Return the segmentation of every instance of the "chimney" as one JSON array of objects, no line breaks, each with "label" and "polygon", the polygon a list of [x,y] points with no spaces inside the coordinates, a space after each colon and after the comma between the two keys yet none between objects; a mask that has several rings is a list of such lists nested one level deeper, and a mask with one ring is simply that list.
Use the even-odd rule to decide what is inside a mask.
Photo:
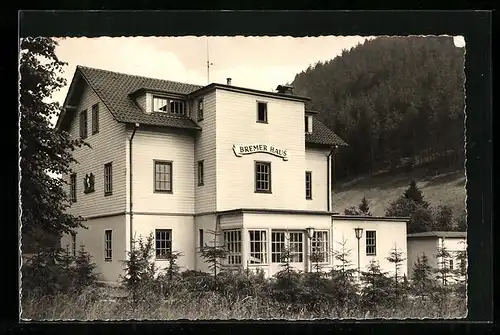
[{"label": "chimney", "polygon": [[228,78],[226,79],[227,81],[227,85],[231,85],[231,82],[232,78]]}]

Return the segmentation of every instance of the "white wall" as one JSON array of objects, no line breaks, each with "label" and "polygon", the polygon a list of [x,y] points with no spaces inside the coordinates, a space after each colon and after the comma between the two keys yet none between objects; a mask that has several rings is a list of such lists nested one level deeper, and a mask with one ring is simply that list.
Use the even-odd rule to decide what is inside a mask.
[{"label": "white wall", "polygon": [[[91,148],[85,146],[75,149],[73,156],[79,163],[69,165],[77,174],[77,202],[70,207],[69,213],[86,217],[116,213],[124,213],[126,204],[126,176],[127,172],[126,161],[126,136],[125,125],[116,121],[106,107],[89,86],[85,84],[80,103],[71,123],[69,131],[71,138],[79,138],[79,113],[87,108],[88,136],[85,141],[90,144]],[[112,195],[104,196],[104,165],[112,161],[112,169],[113,179],[112,183],[113,191]],[[99,103],[99,130],[98,134],[92,134],[92,107],[95,103]],[[84,194],[84,178],[87,173],[93,173],[95,177],[95,192]],[[67,189],[68,195],[70,187],[68,184]],[[69,181],[69,176],[64,177]]]},{"label": "white wall", "polygon": [[[209,231],[216,231],[216,215],[212,214],[207,214],[209,215],[195,216],[194,221],[195,228],[194,229],[195,241],[196,251],[200,251],[199,234],[199,230],[203,228],[203,239],[204,245],[213,246],[214,236]],[[198,252],[196,252],[195,259],[196,270],[205,272],[209,272],[208,265]]]},{"label": "white wall", "polygon": [[[204,102],[204,119],[197,122],[203,130],[197,134],[195,142],[194,167],[195,197],[196,201],[195,206],[196,213],[202,213],[216,211],[216,120],[216,96],[215,91],[203,96]],[[204,186],[198,186],[197,173],[197,163],[200,159],[204,161]],[[197,120],[197,103],[195,103],[193,108],[194,114],[194,120]]]},{"label": "white wall", "polygon": [[[363,228],[363,235],[360,241],[360,271],[366,271],[371,259],[379,262],[381,270],[393,274],[395,270],[394,265],[386,259],[395,247],[404,253],[402,257],[407,258],[406,222],[402,221],[392,221],[381,219],[376,221],[372,220],[344,219],[335,216],[333,227],[333,236],[334,250],[341,251],[342,247],[339,242],[346,241],[345,249],[350,251],[350,260],[352,264],[352,268],[356,269],[358,264],[357,259],[358,255],[357,244],[354,228],[358,227]],[[372,230],[376,231],[376,256],[366,255],[366,230]],[[407,272],[407,259],[401,263],[400,272],[401,277]],[[340,261],[335,261],[334,265],[340,265]]]},{"label": "white wall", "polygon": [[[193,216],[155,215],[140,215],[134,214],[134,231],[135,239],[143,238],[144,242],[151,232],[155,238],[155,229],[172,229],[172,251],[177,252],[182,252],[183,255],[178,259],[178,264],[181,268],[179,269],[182,271],[189,269],[195,269],[195,258],[196,254],[194,228],[194,220]],[[164,260],[157,260],[155,263],[158,269],[164,269],[168,264],[168,262]]]},{"label": "white wall", "polygon": [[[106,281],[118,281],[119,275],[123,274],[124,261],[127,256],[126,250],[128,246],[128,241],[125,236],[126,222],[124,215],[89,220],[84,223],[89,229],[81,228],[77,230],[76,240],[77,248],[77,253],[83,243],[86,250],[90,253],[92,260],[97,266],[96,270],[99,274],[100,279]],[[105,230],[112,229],[112,261],[105,261]],[[71,253],[71,240],[69,235],[65,234],[61,240],[61,247],[65,248],[69,245]]]},{"label": "white wall", "polygon": [[[225,210],[237,208],[261,208],[306,209],[305,190],[305,143],[304,120],[304,103],[274,98],[266,98],[249,94],[244,94],[221,90],[216,90],[217,111],[216,116],[216,152],[217,158],[216,165],[218,173],[217,178],[217,210]],[[290,156],[288,161],[268,154],[260,153],[236,157],[232,149],[233,144],[247,144],[264,144],[273,145],[280,148],[288,149]],[[271,171],[272,193],[255,193],[255,180],[254,160],[271,161]],[[257,101],[267,101],[268,123],[257,123]]]},{"label": "white wall", "polygon": [[[184,132],[175,130],[167,130],[160,132],[154,132],[138,129],[133,140],[133,207],[134,213],[153,212],[162,214],[169,213],[181,213],[194,214],[194,202],[195,198],[194,183],[194,140],[192,136]],[[172,161],[172,193],[154,192],[154,160]]]},{"label": "white wall", "polygon": [[[327,160],[330,150],[326,149],[319,149],[307,147],[305,153],[305,158],[306,170],[312,172],[312,199],[306,201],[306,208],[309,210],[319,210],[324,211],[328,210],[327,192],[328,188],[327,167],[328,167]],[[305,185],[304,187],[304,194],[305,192]]]},{"label": "white wall", "polygon": [[459,261],[456,257],[456,253],[464,250],[467,246],[465,238],[457,238],[449,237],[444,239],[437,237],[420,237],[416,238],[408,238],[408,271],[410,278],[413,271],[413,267],[418,257],[421,257],[424,252],[428,259],[428,263],[432,268],[437,269],[440,267],[441,260],[436,257],[439,246],[443,246],[447,249],[451,257],[446,261],[453,260],[454,265],[454,269],[457,269],[459,265]]}]

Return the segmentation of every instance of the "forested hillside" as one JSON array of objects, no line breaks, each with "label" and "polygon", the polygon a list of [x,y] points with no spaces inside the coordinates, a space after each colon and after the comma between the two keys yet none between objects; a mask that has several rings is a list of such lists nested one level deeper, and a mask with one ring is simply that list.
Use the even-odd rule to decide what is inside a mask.
[{"label": "forested hillside", "polygon": [[464,156],[464,48],[455,47],[452,37],[378,37],[355,47],[330,61],[319,63],[296,75],[292,84],[296,93],[312,98],[309,108],[318,111],[323,119],[334,131],[348,142],[351,147],[338,150],[334,177],[339,180],[364,174],[399,168],[412,169],[417,166],[428,165],[430,169],[448,168],[452,167],[463,168]]}]

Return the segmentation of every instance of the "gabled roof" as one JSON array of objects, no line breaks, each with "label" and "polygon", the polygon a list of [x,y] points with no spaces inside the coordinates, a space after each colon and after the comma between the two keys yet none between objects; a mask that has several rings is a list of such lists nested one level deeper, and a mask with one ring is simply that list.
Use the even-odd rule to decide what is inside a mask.
[{"label": "gabled roof", "polygon": [[467,232],[445,231],[430,231],[426,232],[416,233],[406,235],[409,238],[466,238],[467,236]]},{"label": "gabled roof", "polygon": [[[260,93],[283,98],[302,100],[308,100],[309,98],[267,92],[218,84],[203,86],[145,77],[121,73],[81,66],[77,66],[65,103],[65,107],[77,83],[83,79],[98,96],[110,112],[116,121],[126,123],[139,123],[145,125],[190,129],[201,129],[192,119],[186,116],[155,112],[148,114],[144,113],[134,100],[134,95],[144,91],[159,92],[166,92],[188,97],[192,93],[218,88],[244,91],[250,93]],[[307,143],[324,146],[347,146],[347,143],[330,130],[315,114],[313,120],[313,132],[305,135]],[[57,122],[56,129],[60,128],[64,120],[70,117],[63,109]]]},{"label": "gabled roof", "polygon": [[[81,66],[77,66],[74,78],[74,82],[80,74],[94,92],[98,95],[113,116],[118,122],[131,123],[138,123],[146,125],[193,129],[201,129],[193,120],[186,116],[180,116],[162,113],[157,113],[145,114],[129,95],[130,94],[141,89],[148,89],[168,92],[186,95],[201,88],[202,86],[144,77],[114,72]],[[62,112],[60,118],[64,116]],[[57,121],[59,126],[60,120]]]},{"label": "gabled roof", "polygon": [[329,146],[348,146],[348,144],[323,123],[317,115],[313,115],[313,122],[312,133],[306,133],[305,137],[306,139],[306,143]]}]

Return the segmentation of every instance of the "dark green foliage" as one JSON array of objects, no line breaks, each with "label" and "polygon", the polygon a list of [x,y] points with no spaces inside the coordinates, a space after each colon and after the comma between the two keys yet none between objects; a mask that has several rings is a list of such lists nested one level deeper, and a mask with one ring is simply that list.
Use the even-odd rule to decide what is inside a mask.
[{"label": "dark green foliage", "polygon": [[96,266],[92,261],[90,255],[85,251],[84,246],[82,246],[75,258],[69,253],[68,249],[44,247],[44,250],[23,261],[22,268],[22,289],[23,295],[32,295],[53,296],[60,293],[80,293],[86,288],[94,286],[97,279]]},{"label": "dark green foliage", "polygon": [[125,274],[121,278],[122,283],[129,292],[134,304],[140,300],[142,291],[156,289],[155,284],[156,269],[154,261],[154,237],[152,232],[145,241],[141,238],[133,241],[133,248],[128,253],[128,260],[123,261]]},{"label": "dark green foliage", "polygon": [[367,270],[361,273],[362,288],[361,289],[361,303],[364,308],[372,313],[376,312],[376,308],[385,307],[392,301],[391,296],[393,286],[391,279],[387,277],[387,274],[381,271],[379,263],[376,261],[371,261]]},{"label": "dark green foliage", "polygon": [[410,217],[407,227],[407,233],[415,233],[428,231],[432,229],[434,225],[434,218],[428,202],[424,200],[423,196],[413,180],[412,180],[407,190],[405,190],[404,194],[390,204],[385,213],[386,216],[391,216]]},{"label": "dark green foliage", "polygon": [[467,215],[465,210],[460,213],[460,215],[456,218],[455,225],[455,230],[457,231],[466,232],[467,230]]},{"label": "dark green foliage", "polygon": [[97,279],[96,268],[96,264],[92,262],[91,255],[85,250],[85,246],[81,245],[77,255],[76,256],[74,262],[75,265],[74,270],[73,285],[76,291],[81,292],[85,288],[95,285]]},{"label": "dark green foliage", "polygon": [[369,204],[365,196],[363,198],[358,206],[351,206],[345,209],[344,212],[345,215],[357,215],[368,216],[372,216],[372,214],[370,210]]},{"label": "dark green foliage", "polygon": [[308,107],[320,112],[320,116],[335,132],[349,143],[350,147],[339,150],[335,165],[336,177],[352,176],[394,168],[402,168],[439,162],[438,168],[452,166],[463,167],[464,153],[464,81],[464,49],[455,47],[452,37],[416,37],[377,37],[342,53],[334,59],[312,65],[306,70],[296,75],[293,83],[295,94],[311,97],[311,102]]},{"label": "dark green foliage", "polygon": [[393,249],[390,252],[388,257],[385,258],[389,261],[389,262],[394,264],[394,282],[396,290],[398,289],[398,285],[402,278],[401,278],[400,274],[402,263],[406,258],[404,258],[404,252],[397,248],[396,244]]},{"label": "dark green foliage", "polygon": [[451,207],[446,205],[440,205],[437,209],[435,214],[433,230],[438,231],[452,231],[453,229],[453,212]]},{"label": "dark green foliage", "polygon": [[372,213],[371,215],[369,204],[366,198],[367,197],[363,197],[362,201],[361,202],[358,206],[359,210],[362,215],[368,216],[372,216]]},{"label": "dark green foliage", "polygon": [[414,295],[424,298],[430,295],[431,291],[434,286],[434,280],[432,279],[433,269],[428,262],[428,257],[423,253],[422,256],[418,257],[417,260],[413,266],[412,278],[412,283],[411,288]]},{"label": "dark green foliage", "polygon": [[347,241],[344,239],[338,243],[341,247],[338,251],[334,251],[335,267],[330,271],[330,275],[332,284],[332,294],[334,298],[338,303],[336,307],[338,314],[342,314],[349,307],[349,303],[356,303],[358,299],[357,293],[358,289],[357,284],[355,284],[355,276],[357,272],[350,260],[351,250],[346,248]]},{"label": "dark green foliage", "polygon": [[468,276],[468,255],[466,243],[462,242],[463,246],[462,250],[457,251],[455,257],[458,263],[456,268],[453,272],[454,278],[456,285],[456,291],[460,296],[465,297],[466,295]]},{"label": "dark green foliage", "polygon": [[[20,51],[20,137],[21,175],[22,233],[29,243],[25,243],[23,247],[29,247],[31,252],[38,252],[37,249],[45,247],[56,247],[55,242],[64,233],[69,233],[79,227],[83,227],[82,218],[73,216],[67,213],[70,202],[65,190],[66,181],[61,177],[51,177],[48,173],[67,175],[70,171],[69,165],[75,161],[72,155],[72,150],[84,143],[80,140],[71,140],[67,132],[55,132],[50,122],[50,118],[60,113],[60,106],[56,103],[47,103],[45,99],[50,99],[51,95],[65,85],[65,81],[61,76],[63,68],[66,64],[58,59],[55,53],[56,42],[52,39],[39,37],[35,38],[29,37],[21,40]],[[53,241],[49,241],[41,235],[46,235]]]}]

